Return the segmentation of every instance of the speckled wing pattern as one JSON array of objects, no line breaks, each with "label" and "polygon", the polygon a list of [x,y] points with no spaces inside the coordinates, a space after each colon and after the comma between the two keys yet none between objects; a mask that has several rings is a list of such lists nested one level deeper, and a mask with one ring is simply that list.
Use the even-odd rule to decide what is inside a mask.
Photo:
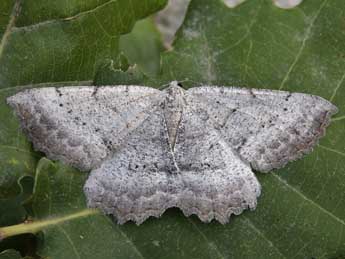
[{"label": "speckled wing pattern", "polygon": [[261,188],[251,168],[265,172],[284,166],[289,161],[294,160],[309,152],[323,134],[332,114],[336,113],[337,108],[329,102],[317,96],[280,91],[206,86],[184,90],[173,81],[168,88],[162,91],[147,87],[135,86],[76,87],[46,88],[26,90],[8,98],[8,102],[15,110],[21,121],[22,128],[27,134],[37,150],[44,151],[49,158],[61,160],[82,170],[92,170],[84,188],[88,206],[99,208],[105,213],[114,215],[119,224],[131,220],[139,224],[151,216],[159,217],[169,207],[179,207],[186,216],[196,214],[204,223],[215,219],[224,224],[228,222],[231,214],[239,214],[246,209],[255,209]]},{"label": "speckled wing pattern", "polygon": [[225,87],[206,87],[188,89],[186,99],[194,109],[196,114],[203,117],[205,123],[217,129],[226,143],[233,148],[243,160],[249,162],[253,169],[264,172],[283,167],[287,162],[295,160],[310,152],[317,142],[325,133],[325,129],[329,125],[331,116],[337,112],[337,108],[333,104],[318,96],[298,93],[291,93],[284,91],[265,90]]},{"label": "speckled wing pattern", "polygon": [[123,223],[130,219],[138,223],[142,223],[148,216],[160,216],[167,208],[176,206],[178,197],[182,189],[182,182],[177,171],[174,161],[173,155],[170,149],[168,139],[163,111],[160,105],[156,105],[151,111],[149,117],[143,122],[141,126],[132,131],[131,135],[123,145],[98,168],[92,171],[84,187],[89,206],[93,207],[100,208],[106,213],[115,215],[119,223]]},{"label": "speckled wing pattern", "polygon": [[139,126],[150,114],[151,107],[162,99],[162,92],[152,88],[131,86],[105,87],[72,87],[29,89],[8,98],[8,102],[15,110],[20,119],[22,128],[32,142],[35,149],[43,152],[51,159],[63,161],[82,170],[90,170],[96,167],[118,146],[124,141],[131,130]]},{"label": "speckled wing pattern", "polygon": [[181,208],[186,216],[196,214],[202,221],[207,222],[215,219],[224,224],[228,222],[231,214],[240,214],[244,209],[256,209],[257,197],[260,195],[261,189],[260,185],[250,167],[248,163],[244,162],[228,144],[224,141],[219,133],[210,125],[205,124],[204,120],[196,114],[192,106],[186,105],[180,124],[174,151],[176,164],[183,181],[183,190],[177,203],[177,207]]}]

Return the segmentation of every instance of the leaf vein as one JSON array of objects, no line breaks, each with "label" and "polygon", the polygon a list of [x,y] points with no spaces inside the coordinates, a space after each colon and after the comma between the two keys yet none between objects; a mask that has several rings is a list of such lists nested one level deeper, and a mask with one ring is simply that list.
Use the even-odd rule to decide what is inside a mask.
[{"label": "leaf vein", "polygon": [[62,87],[62,84],[66,84],[63,86],[90,86],[94,83],[92,81],[88,80],[84,81],[71,81],[51,82],[44,82],[35,84],[23,85],[11,86],[13,87],[0,88],[0,93],[13,90],[15,89],[19,90],[23,90],[29,88],[51,87]]},{"label": "leaf vein", "polygon": [[323,8],[328,1],[329,0],[325,0],[321,5],[317,12],[313,18],[309,26],[308,27],[304,37],[300,48],[295,58],[289,68],[281,83],[279,87],[279,90],[281,90],[284,86],[288,79],[291,73],[299,60],[304,49],[306,44],[307,39],[310,37],[311,31],[313,27]]},{"label": "leaf vein", "polygon": [[272,174],[277,180],[283,184],[288,187],[294,192],[298,194],[300,196],[305,200],[323,212],[342,225],[345,226],[345,221],[341,219],[332,213],[321,206],[317,203],[310,199],[306,196],[300,191],[290,184],[285,180],[280,177],[276,174]]},{"label": "leaf vein", "polygon": [[73,242],[73,241],[68,234],[63,228],[62,226],[58,225],[59,230],[63,233],[70,244],[72,248],[73,251],[77,257],[78,258],[80,259],[81,257]]},{"label": "leaf vein", "polygon": [[27,150],[22,149],[14,146],[4,145],[0,144],[0,148],[10,149],[24,153],[32,155],[36,157],[40,157],[40,156],[33,152],[31,152]]},{"label": "leaf vein", "polygon": [[203,239],[208,243],[209,247],[213,249],[218,255],[219,258],[225,259],[225,256],[220,252],[218,247],[217,246],[217,245],[210,241],[206,235],[202,232],[192,220],[189,217],[187,218],[188,220],[196,231],[200,234]]},{"label": "leaf vein", "polygon": [[333,121],[337,121],[344,120],[345,118],[345,116],[340,116],[338,117],[333,118],[331,119],[332,123]]},{"label": "leaf vein", "polygon": [[145,258],[142,253],[138,250],[136,245],[133,242],[126,234],[125,232],[121,230],[119,226],[114,224],[114,223],[109,217],[105,216],[104,217],[105,219],[110,222],[110,223],[114,228],[115,229],[127,240],[128,240],[128,242],[132,247],[137,254],[141,258],[145,259]]},{"label": "leaf vein", "polygon": [[10,16],[9,22],[4,33],[0,43],[0,57],[1,59],[4,49],[4,48],[8,40],[10,34],[15,24],[16,19],[19,13],[20,5],[21,1],[19,0],[17,0],[14,4],[11,15]]},{"label": "leaf vein", "polygon": [[72,16],[62,18],[58,18],[44,21],[33,24],[18,27],[13,28],[17,30],[25,30],[27,31],[34,30],[39,27],[65,21],[72,21],[77,19],[85,15],[92,14],[98,10],[108,5],[118,1],[119,0],[110,0],[108,1],[89,10],[88,10],[81,12],[78,13]]},{"label": "leaf vein", "polygon": [[329,100],[331,102],[333,101],[337,93],[337,92],[341,86],[344,81],[345,77],[345,71],[342,76],[334,90],[332,95]]},{"label": "leaf vein", "polygon": [[338,154],[342,156],[345,156],[345,153],[342,152],[335,149],[324,146],[319,144],[318,146],[328,151],[330,151]]},{"label": "leaf vein", "polygon": [[266,235],[259,229],[258,229],[248,217],[244,216],[243,215],[242,220],[243,220],[258,234],[270,244],[276,251],[277,252],[284,258],[288,258],[283,254],[281,252],[270,239],[268,239]]}]

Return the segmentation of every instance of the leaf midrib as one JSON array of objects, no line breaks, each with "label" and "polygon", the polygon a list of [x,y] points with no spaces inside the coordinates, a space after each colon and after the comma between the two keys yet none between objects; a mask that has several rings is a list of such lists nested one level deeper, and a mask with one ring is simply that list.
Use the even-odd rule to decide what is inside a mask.
[{"label": "leaf midrib", "polygon": [[13,8],[11,14],[9,18],[9,21],[7,26],[0,43],[0,60],[1,58],[3,53],[4,47],[6,44],[13,27],[14,27],[16,19],[18,15],[18,10],[20,7],[21,0],[17,0],[16,1],[13,6]]},{"label": "leaf midrib", "polygon": [[83,11],[75,14],[71,16],[57,18],[43,21],[35,23],[13,28],[17,30],[17,31],[22,30],[29,31],[37,28],[55,23],[58,23],[64,21],[72,21],[77,19],[85,15],[92,14],[97,11],[97,10],[107,6],[108,5],[118,1],[119,0],[109,0],[109,1],[94,7],[88,10]]}]

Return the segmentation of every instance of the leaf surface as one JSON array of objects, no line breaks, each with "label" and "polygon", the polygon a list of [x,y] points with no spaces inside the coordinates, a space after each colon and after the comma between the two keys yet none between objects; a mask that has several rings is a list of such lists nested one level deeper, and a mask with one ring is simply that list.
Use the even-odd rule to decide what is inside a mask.
[{"label": "leaf surface", "polygon": [[22,258],[19,253],[20,252],[18,252],[14,250],[6,250],[2,252],[0,252],[0,259],[18,259]]},{"label": "leaf surface", "polygon": [[41,244],[38,248],[37,254],[43,257],[60,258],[115,258],[140,258],[141,254],[126,236],[118,226],[114,224],[109,218],[96,212],[91,211],[86,208],[85,199],[84,195],[81,189],[87,177],[87,174],[79,172],[60,163],[54,163],[44,158],[40,160],[37,168],[32,205],[36,222],[44,224],[43,231],[43,235],[39,235],[39,243]]},{"label": "leaf surface", "polygon": [[[25,137],[19,129],[18,122],[6,102],[7,97],[24,88],[72,84],[72,85],[91,84],[100,68],[106,63],[112,62],[116,69],[120,52],[119,47],[119,40],[121,35],[130,32],[136,21],[162,8],[167,0],[86,0],[65,1],[45,0],[39,1],[3,0],[0,6],[0,142],[0,198],[13,197],[19,192],[19,187],[16,182],[21,175],[33,175],[37,161],[42,155],[34,152]],[[28,85],[23,87],[17,85]]]},{"label": "leaf surface", "polygon": [[203,84],[242,86],[257,88],[278,89],[319,95],[332,102],[340,108],[325,136],[312,153],[280,170],[265,175],[256,173],[262,185],[262,195],[259,199],[257,209],[253,212],[248,211],[238,217],[234,217],[230,223],[224,226],[216,224],[202,224],[197,220],[193,220],[197,232],[209,243],[214,244],[220,258],[335,258],[345,255],[345,194],[344,190],[345,182],[345,141],[345,117],[345,84],[344,80],[345,62],[343,50],[345,46],[344,21],[345,2],[323,0],[305,1],[296,8],[288,11],[277,8],[268,0],[257,0],[247,1],[233,9],[228,8],[220,1],[195,0],[191,2],[186,19],[178,34],[173,51],[163,54],[162,65],[164,83],[171,80],[181,80],[186,87]]},{"label": "leaf surface", "polygon": [[[117,68],[122,64],[117,52],[105,62],[102,55],[96,72],[91,67],[98,62],[93,52],[88,55],[93,57],[88,65],[86,59],[80,60],[80,73],[74,73],[77,63],[70,63],[71,75],[65,75],[60,71],[69,71],[62,61],[56,71],[46,64],[36,68],[35,76],[24,76],[30,67],[25,67],[16,75],[5,71],[13,69],[11,63],[7,67],[0,56],[0,82],[8,82],[12,85],[42,82],[46,85],[52,83],[55,75],[47,75],[52,71],[57,72],[58,81],[68,81],[94,80],[96,84],[145,83],[158,87],[172,80],[180,80],[186,88],[203,84],[246,86],[257,88],[278,89],[319,95],[333,102],[339,108],[339,112],[332,121],[326,135],[312,153],[280,170],[267,174],[256,173],[263,188],[257,209],[232,218],[230,223],[224,226],[217,223],[203,224],[195,217],[185,218],[178,209],[170,209],[159,219],[149,219],[140,226],[130,223],[120,226],[115,225],[104,216],[96,215],[78,216],[72,220],[63,220],[44,229],[39,250],[40,255],[56,257],[67,256],[86,258],[90,255],[142,258],[342,258],[345,254],[345,191],[345,141],[345,57],[343,52],[345,48],[344,19],[345,2],[338,0],[325,0],[305,1],[296,8],[287,11],[275,7],[270,0],[255,0],[247,1],[232,10],[220,1],[195,0],[190,3],[185,22],[179,31],[172,50],[162,54],[161,74],[156,77],[146,77],[131,66],[127,73]],[[61,165],[42,160],[37,170],[34,200],[34,219],[63,219],[84,211],[85,207],[82,186],[87,176]],[[0,126],[0,140],[10,146],[18,140],[23,150],[28,151],[27,160],[37,161],[23,136],[14,134],[19,128],[9,109],[4,107],[6,124]],[[62,9],[57,5],[48,20],[60,20],[75,14],[72,8]],[[42,15],[30,19],[21,17],[21,27],[43,22]],[[54,47],[48,46],[49,54],[44,54],[48,65],[54,60]],[[0,91],[3,97],[20,88]],[[47,35],[41,34],[39,42],[50,39]],[[8,59],[15,59],[13,52],[8,52]],[[92,7],[85,1],[84,11]],[[10,50],[13,43],[8,43],[6,51]],[[27,173],[34,174],[34,166]],[[67,55],[71,60],[75,60],[73,55]],[[18,38],[17,42],[24,42]]]}]

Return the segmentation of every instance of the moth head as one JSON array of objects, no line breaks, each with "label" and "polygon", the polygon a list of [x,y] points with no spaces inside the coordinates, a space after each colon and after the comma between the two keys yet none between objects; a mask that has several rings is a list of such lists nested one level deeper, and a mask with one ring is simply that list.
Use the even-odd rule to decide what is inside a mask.
[{"label": "moth head", "polygon": [[182,87],[182,85],[177,81],[172,81],[169,85],[165,90],[169,95],[177,97],[178,96],[183,96],[185,91]]}]

